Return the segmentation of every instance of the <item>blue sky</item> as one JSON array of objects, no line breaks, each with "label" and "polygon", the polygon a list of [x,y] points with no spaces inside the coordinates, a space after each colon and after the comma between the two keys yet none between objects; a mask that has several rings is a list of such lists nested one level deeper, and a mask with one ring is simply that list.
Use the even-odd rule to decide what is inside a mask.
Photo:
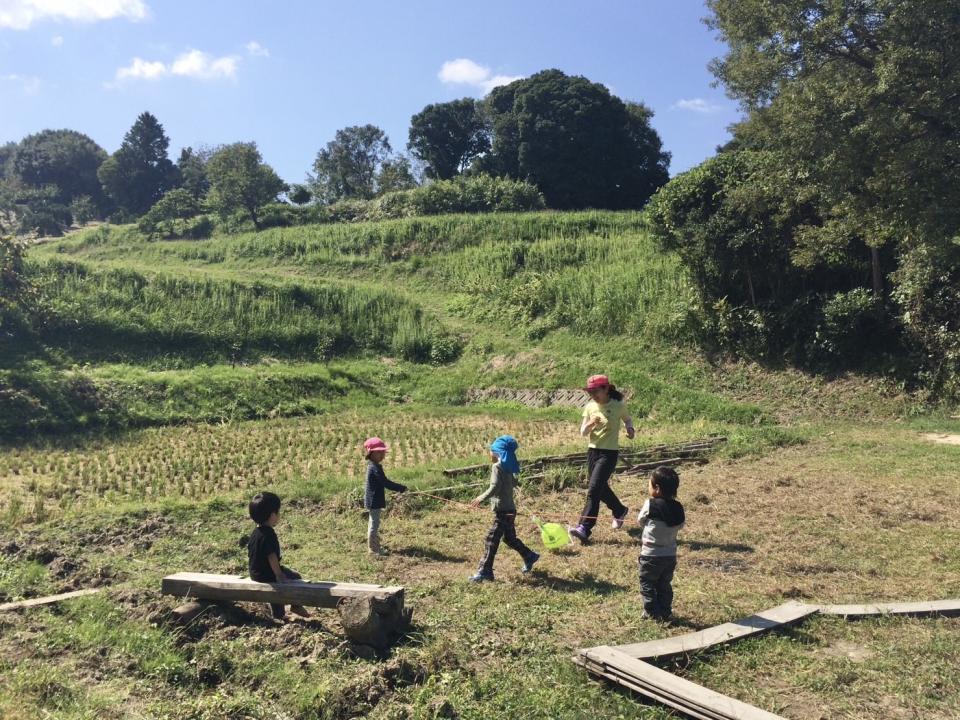
[{"label": "blue sky", "polygon": [[478,3],[431,0],[284,1],[217,0],[0,0],[0,143],[43,129],[67,127],[86,133],[112,153],[139,112],[150,109],[166,127],[174,160],[181,147],[256,140],[265,158],[288,182],[302,181],[317,152],[343,126],[370,122],[385,129],[395,149],[405,149],[410,116],[428,104],[470,95],[480,98],[492,85],[553,67],[603,83],[622,98],[643,101],[655,110],[654,124],[672,155],[671,174],[692,166],[709,156],[728,136],[726,129],[739,115],[736,105],[712,84],[706,63],[725,49],[699,20],[706,12],[700,0],[500,0]]}]

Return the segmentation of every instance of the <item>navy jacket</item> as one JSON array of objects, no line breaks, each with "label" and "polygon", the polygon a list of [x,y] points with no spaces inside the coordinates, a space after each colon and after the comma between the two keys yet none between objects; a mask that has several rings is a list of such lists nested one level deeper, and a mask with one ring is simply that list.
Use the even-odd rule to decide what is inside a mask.
[{"label": "navy jacket", "polygon": [[381,509],[385,507],[385,488],[397,492],[404,492],[407,488],[403,485],[390,481],[386,476],[381,465],[368,461],[365,486],[364,507],[368,509]]}]

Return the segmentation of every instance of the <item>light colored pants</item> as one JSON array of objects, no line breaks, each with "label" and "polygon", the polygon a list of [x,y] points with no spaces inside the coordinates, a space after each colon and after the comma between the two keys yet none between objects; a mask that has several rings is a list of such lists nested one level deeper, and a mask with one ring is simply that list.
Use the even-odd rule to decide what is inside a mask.
[{"label": "light colored pants", "polygon": [[380,524],[380,520],[382,509],[368,509],[369,516],[368,529],[368,547],[370,551],[376,553],[380,551],[379,530]]}]

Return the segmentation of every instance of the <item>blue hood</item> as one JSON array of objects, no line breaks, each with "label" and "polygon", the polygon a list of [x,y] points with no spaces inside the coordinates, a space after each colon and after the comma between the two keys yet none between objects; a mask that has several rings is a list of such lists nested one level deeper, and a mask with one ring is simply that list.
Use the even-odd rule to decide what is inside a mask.
[{"label": "blue hood", "polygon": [[518,447],[518,443],[514,437],[509,435],[504,435],[497,438],[491,445],[491,451],[497,454],[499,457],[503,468],[512,473],[516,474],[520,472],[520,464],[516,456],[516,451]]}]

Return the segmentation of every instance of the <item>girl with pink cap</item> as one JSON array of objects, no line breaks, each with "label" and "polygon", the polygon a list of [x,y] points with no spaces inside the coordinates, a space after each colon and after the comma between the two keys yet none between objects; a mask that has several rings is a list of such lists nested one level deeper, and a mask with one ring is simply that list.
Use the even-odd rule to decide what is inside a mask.
[{"label": "girl with pink cap", "polygon": [[589,378],[584,390],[591,396],[582,413],[581,436],[589,438],[588,451],[588,467],[589,481],[586,502],[578,524],[568,529],[571,536],[583,543],[587,542],[596,523],[601,501],[613,512],[612,528],[621,529],[629,509],[621,502],[609,485],[609,480],[615,469],[618,459],[620,422],[625,425],[628,438],[633,439],[635,435],[633,423],[620,392],[610,382],[606,375],[594,375]]},{"label": "girl with pink cap", "polygon": [[399,493],[406,492],[406,486],[390,481],[386,476],[382,467],[382,463],[388,450],[386,443],[378,437],[370,437],[364,443],[364,451],[368,461],[365,486],[364,505],[369,515],[368,532],[368,549],[371,554],[382,557],[388,554],[380,545],[379,533],[381,513],[385,506],[385,488]]}]

